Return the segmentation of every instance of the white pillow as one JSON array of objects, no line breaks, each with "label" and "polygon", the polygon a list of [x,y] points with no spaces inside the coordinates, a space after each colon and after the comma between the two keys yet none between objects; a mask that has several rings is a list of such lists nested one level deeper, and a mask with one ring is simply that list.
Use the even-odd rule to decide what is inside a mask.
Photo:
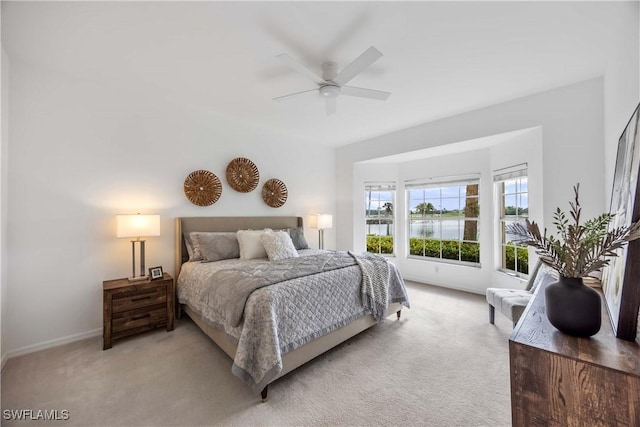
[{"label": "white pillow", "polygon": [[260,238],[265,232],[265,230],[237,230],[237,236],[240,252],[240,259],[245,260],[260,258],[267,258],[267,254]]},{"label": "white pillow", "polygon": [[266,231],[260,238],[261,241],[270,261],[274,261],[279,260],[298,257],[299,255],[288,232],[286,231]]}]

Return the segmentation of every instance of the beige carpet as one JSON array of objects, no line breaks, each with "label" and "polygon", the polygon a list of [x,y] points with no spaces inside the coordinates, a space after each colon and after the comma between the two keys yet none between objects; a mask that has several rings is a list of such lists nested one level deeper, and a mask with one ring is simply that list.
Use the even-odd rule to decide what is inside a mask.
[{"label": "beige carpet", "polygon": [[11,359],[7,363],[2,374],[2,409],[69,410],[69,421],[2,421],[2,425],[127,426],[261,425],[466,426],[510,426],[508,346],[511,323],[497,313],[495,326],[488,323],[487,306],[482,296],[408,282],[408,288],[412,309],[404,310],[401,322],[391,317],[277,381],[269,388],[269,401],[263,404],[242,382],[231,374],[231,360],[208,339],[188,318],[177,322],[176,330],[170,333],[161,330],[118,341],[111,350],[101,351],[101,338],[90,339]]}]

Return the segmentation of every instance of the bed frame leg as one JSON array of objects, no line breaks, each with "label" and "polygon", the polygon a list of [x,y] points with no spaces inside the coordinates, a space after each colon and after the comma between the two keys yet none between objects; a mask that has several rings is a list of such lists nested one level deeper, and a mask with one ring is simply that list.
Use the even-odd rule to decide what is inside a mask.
[{"label": "bed frame leg", "polygon": [[262,401],[263,403],[267,401],[268,399],[267,395],[268,393],[268,385],[264,387],[265,388],[261,391],[261,395]]},{"label": "bed frame leg", "polygon": [[177,310],[176,317],[177,319],[181,319],[182,317],[182,306],[179,302],[177,305]]},{"label": "bed frame leg", "polygon": [[397,314],[397,320],[400,320],[401,316],[401,310],[398,310],[396,314]]}]

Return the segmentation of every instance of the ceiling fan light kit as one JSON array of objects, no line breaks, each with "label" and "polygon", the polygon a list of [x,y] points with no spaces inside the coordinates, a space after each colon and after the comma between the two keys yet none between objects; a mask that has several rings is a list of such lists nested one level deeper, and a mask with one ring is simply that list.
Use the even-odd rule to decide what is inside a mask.
[{"label": "ceiling fan light kit", "polygon": [[316,91],[324,98],[327,116],[336,112],[336,103],[338,96],[343,95],[365,98],[384,101],[389,97],[390,93],[376,90],[354,87],[345,85],[351,80],[359,74],[370,65],[381,57],[382,53],[372,46],[338,73],[336,62],[325,62],[321,65],[322,73],[322,78],[308,68],[295,60],[285,53],[277,55],[277,58],[296,71],[310,79],[318,85],[318,89],[312,89],[273,98],[274,102]]},{"label": "ceiling fan light kit", "polygon": [[327,97],[336,98],[340,95],[341,91],[340,87],[336,85],[332,85],[328,84],[320,87],[320,95],[324,97]]}]

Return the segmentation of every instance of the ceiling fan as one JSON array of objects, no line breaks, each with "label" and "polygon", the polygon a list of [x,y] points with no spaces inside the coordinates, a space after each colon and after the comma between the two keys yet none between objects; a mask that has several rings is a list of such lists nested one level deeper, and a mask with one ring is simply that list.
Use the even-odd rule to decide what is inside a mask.
[{"label": "ceiling fan", "polygon": [[381,91],[350,86],[345,85],[370,65],[382,56],[382,53],[372,46],[338,73],[337,63],[331,62],[324,62],[321,67],[322,71],[322,78],[308,68],[295,60],[285,53],[276,56],[291,68],[309,78],[317,84],[318,88],[303,91],[273,98],[274,101],[280,101],[284,99],[314,92],[318,92],[323,99],[324,97],[327,116],[336,112],[336,103],[338,96],[343,95],[366,98],[384,101],[389,97],[390,93]]}]

